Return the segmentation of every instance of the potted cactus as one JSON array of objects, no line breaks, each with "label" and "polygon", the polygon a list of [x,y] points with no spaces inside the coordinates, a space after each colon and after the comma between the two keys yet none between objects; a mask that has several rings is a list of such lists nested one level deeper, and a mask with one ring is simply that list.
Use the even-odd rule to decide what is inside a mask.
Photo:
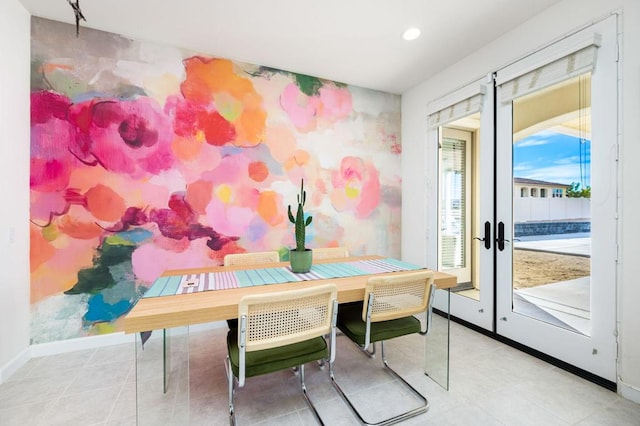
[{"label": "potted cactus", "polygon": [[305,240],[306,234],[305,229],[312,221],[312,217],[308,216],[305,221],[303,208],[306,201],[306,191],[304,191],[304,179],[301,183],[300,193],[297,197],[298,203],[295,219],[292,213],[291,205],[288,206],[288,215],[289,219],[295,226],[295,230],[296,248],[290,250],[290,263],[292,271],[296,273],[304,273],[309,272],[312,262],[312,250],[305,248]]}]

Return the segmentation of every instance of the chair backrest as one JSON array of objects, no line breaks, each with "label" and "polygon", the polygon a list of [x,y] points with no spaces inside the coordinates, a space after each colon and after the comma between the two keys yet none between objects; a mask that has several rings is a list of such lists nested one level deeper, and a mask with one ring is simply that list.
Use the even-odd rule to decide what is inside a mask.
[{"label": "chair backrest", "polygon": [[328,248],[315,248],[311,251],[313,251],[313,259],[316,260],[323,259],[344,258],[348,257],[349,253],[346,247],[330,247]]},{"label": "chair backrest", "polygon": [[224,266],[239,265],[252,265],[259,264],[276,263],[280,261],[279,255],[279,251],[267,251],[265,252],[255,252],[245,253],[227,254],[224,258]]},{"label": "chair backrest", "polygon": [[[300,289],[249,295],[242,298],[239,303],[239,342],[244,342],[244,347],[247,352],[292,344],[320,336],[324,336],[330,333],[334,316],[334,312],[337,308],[337,288],[335,284],[325,284],[317,286]],[[246,329],[245,336],[241,334]]]},{"label": "chair backrest", "polygon": [[[363,321],[367,321],[367,311],[370,305],[371,322],[386,321],[426,312],[431,299],[433,283],[433,271],[423,270],[385,276],[373,277],[368,279],[365,291],[365,296],[362,317]],[[370,295],[374,296],[370,302]]]}]

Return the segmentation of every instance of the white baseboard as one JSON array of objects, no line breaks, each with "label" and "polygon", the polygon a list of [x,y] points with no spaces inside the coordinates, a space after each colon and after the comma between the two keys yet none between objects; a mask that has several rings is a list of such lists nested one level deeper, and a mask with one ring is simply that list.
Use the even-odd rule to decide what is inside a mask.
[{"label": "white baseboard", "polygon": [[9,362],[0,368],[0,385],[6,381],[16,372],[23,366],[31,359],[30,351],[30,347],[27,347]]},{"label": "white baseboard", "polygon": [[640,404],[640,389],[625,383],[619,379],[617,383],[618,387],[618,392],[621,396],[634,402]]},{"label": "white baseboard", "polygon": [[[84,337],[32,345],[25,349],[12,360],[0,368],[0,384],[6,381],[32,358],[52,355],[121,344],[134,343],[135,339],[135,334],[126,334],[122,332],[118,332],[109,334]],[[194,333],[226,327],[226,322],[222,321],[208,323],[191,325],[188,329],[190,333]],[[155,339],[162,337],[162,331],[153,332],[151,338]]]},{"label": "white baseboard", "polygon": [[[30,347],[30,353],[31,357],[37,357],[46,356],[75,351],[127,343],[133,343],[135,340],[135,334],[126,334],[123,332],[118,332],[103,335],[91,336],[39,344],[35,344]],[[226,322],[222,321],[199,324],[189,326],[188,331],[191,333],[226,327]],[[161,330],[158,330],[152,333],[152,338],[157,338],[162,335]],[[181,328],[177,328],[178,334]],[[186,333],[187,329],[185,326],[184,330]]]},{"label": "white baseboard", "polygon": [[135,338],[134,334],[125,334],[122,332],[114,333],[96,336],[91,336],[39,344],[35,344],[25,349],[17,356],[5,365],[0,368],[0,383],[4,382],[24,365],[32,358],[53,355],[81,350],[120,344],[125,343],[133,343]]},{"label": "white baseboard", "polygon": [[84,337],[65,340],[31,345],[31,357],[39,357],[53,355],[81,350],[90,349],[101,347],[134,342],[135,336],[132,334],[126,334],[122,332],[118,332],[102,335]]}]

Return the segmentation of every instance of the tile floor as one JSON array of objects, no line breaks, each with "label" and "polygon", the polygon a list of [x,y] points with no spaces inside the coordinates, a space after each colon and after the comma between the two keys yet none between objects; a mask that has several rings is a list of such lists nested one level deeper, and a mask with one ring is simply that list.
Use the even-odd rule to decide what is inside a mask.
[{"label": "tile floor", "polygon": [[[388,361],[431,401],[428,413],[402,423],[408,425],[640,425],[640,405],[624,399],[614,393],[457,324],[451,323],[451,367],[450,390],[446,391],[422,373],[423,342],[419,336],[408,336],[388,343],[387,352]],[[135,348],[130,344],[102,348],[32,359],[0,387],[0,425],[136,425]],[[186,412],[183,401],[190,401],[190,425],[228,425],[226,383],[224,365],[226,329],[218,328],[191,334],[189,338],[190,386],[186,394],[186,381],[175,380],[165,396],[159,389],[159,377],[140,377],[146,403],[166,399],[161,406],[143,408],[145,419],[139,424],[162,425],[186,425],[186,421],[171,419]],[[290,370],[251,379],[235,394],[238,425],[315,425],[298,390],[298,379]],[[380,360],[369,361],[343,336],[338,339],[336,367],[336,377],[357,403],[366,407],[372,421],[415,403],[380,371]],[[321,370],[315,365],[307,365],[307,387],[326,425],[354,425],[358,424],[329,383],[327,369]],[[173,369],[185,368],[175,363]]]}]

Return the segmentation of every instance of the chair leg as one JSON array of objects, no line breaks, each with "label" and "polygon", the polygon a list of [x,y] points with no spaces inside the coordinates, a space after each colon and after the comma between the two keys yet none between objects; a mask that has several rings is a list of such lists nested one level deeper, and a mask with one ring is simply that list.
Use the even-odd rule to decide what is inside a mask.
[{"label": "chair leg", "polygon": [[235,411],[233,402],[234,394],[234,388],[235,378],[231,366],[229,357],[227,356],[225,364],[228,381],[228,387],[229,409],[229,417],[230,425],[233,426],[235,425]]},{"label": "chair leg", "polygon": [[[318,368],[319,367],[322,371],[325,367],[327,359],[321,359],[317,361]],[[336,336],[344,335],[340,329],[336,330]],[[325,340],[329,340],[331,335],[329,334],[325,334],[327,335],[324,335]]]},{"label": "chair leg", "polygon": [[[228,382],[229,413],[230,426],[236,426],[235,415],[235,411],[233,402],[234,396],[234,390],[235,378],[232,371],[229,357],[227,356],[225,364],[227,374]],[[304,365],[299,365],[296,369],[299,375],[301,389],[306,402],[319,424],[325,426],[309,396],[307,391],[305,382]]]},{"label": "chair leg", "polygon": [[376,346],[375,342],[374,342],[370,344],[370,345],[372,349],[370,350],[364,348],[359,346],[358,344],[358,346],[362,351],[366,355],[370,358],[375,358],[376,350]]},{"label": "chair leg", "polygon": [[324,424],[320,416],[310,398],[307,391],[305,383],[305,374],[304,365],[300,365],[298,368],[299,372],[300,382],[301,389],[306,402],[309,407],[320,425],[324,425]]},{"label": "chair leg", "polygon": [[[351,410],[357,417],[362,424],[369,425],[378,426],[394,424],[423,413],[427,411],[429,407],[428,399],[419,392],[390,367],[386,360],[384,352],[384,341],[381,341],[381,356],[383,365],[388,372],[416,396],[416,398],[422,401],[422,405],[416,408],[378,422],[371,423],[364,419],[344,392],[336,380],[334,374],[333,363],[329,363],[329,371],[331,383],[341,397],[347,404]],[[373,357],[371,352],[364,350],[362,351],[371,358]],[[375,354],[375,346],[373,352]]]}]

